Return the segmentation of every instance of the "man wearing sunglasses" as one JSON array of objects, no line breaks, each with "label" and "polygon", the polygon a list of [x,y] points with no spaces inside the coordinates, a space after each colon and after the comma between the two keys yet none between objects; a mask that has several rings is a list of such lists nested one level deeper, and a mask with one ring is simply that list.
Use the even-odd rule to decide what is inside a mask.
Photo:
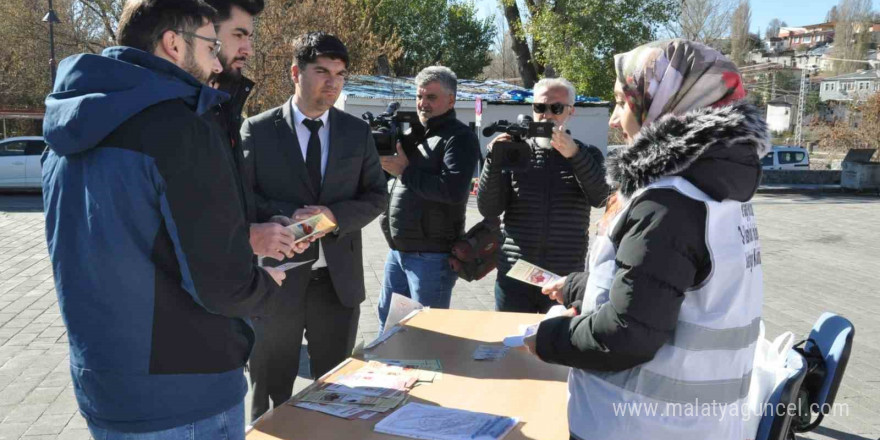
[{"label": "man wearing sunglasses", "polygon": [[206,115],[229,96],[204,84],[222,69],[217,57],[221,48],[212,21],[217,11],[201,0],[130,0],[125,3],[118,25],[118,46],[106,49],[101,55],[83,54],[70,57],[60,63],[54,91],[47,97],[44,134],[50,149],[43,162],[43,190],[47,238],[58,298],[70,342],[70,363],[77,402],[94,439],[244,439],[244,397],[248,388],[243,369],[256,337],[246,319],[275,299],[285,272],[254,266],[246,219],[237,196],[234,164],[223,151],[222,138]]},{"label": "man wearing sunglasses", "polygon": [[609,192],[605,179],[604,157],[596,147],[584,144],[572,138],[565,129],[575,111],[575,89],[569,81],[561,78],[539,80],[534,89],[533,116],[534,121],[551,121],[555,123],[552,139],[529,139],[532,155],[529,169],[516,172],[504,171],[493,160],[492,149],[496,142],[512,140],[508,134],[497,136],[488,146],[489,152],[480,180],[477,199],[480,212],[485,217],[503,217],[504,243],[500,252],[495,290],[496,310],[508,312],[546,313],[555,302],[541,293],[541,289],[505,276],[507,271],[520,259],[560,275],[583,270],[587,249],[590,207],[603,206]]}]

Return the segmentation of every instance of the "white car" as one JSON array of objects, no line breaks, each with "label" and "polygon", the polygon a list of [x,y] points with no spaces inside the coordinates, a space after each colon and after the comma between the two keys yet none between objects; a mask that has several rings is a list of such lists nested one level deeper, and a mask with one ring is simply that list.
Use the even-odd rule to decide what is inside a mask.
[{"label": "white car", "polygon": [[0,140],[0,189],[41,189],[41,167],[40,158],[46,147],[43,137],[37,136],[29,137],[16,137]]},{"label": "white car", "polygon": [[766,155],[761,161],[763,170],[809,170],[809,153],[804,147],[773,146],[771,152]]}]

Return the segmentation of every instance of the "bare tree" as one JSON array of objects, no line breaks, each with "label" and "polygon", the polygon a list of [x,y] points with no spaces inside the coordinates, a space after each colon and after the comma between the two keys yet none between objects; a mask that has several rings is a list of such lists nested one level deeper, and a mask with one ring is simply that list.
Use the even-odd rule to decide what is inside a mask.
[{"label": "bare tree", "polygon": [[746,58],[751,47],[751,42],[749,32],[751,16],[751,12],[749,0],[741,0],[738,6],[735,10],[732,16],[730,33],[731,43],[731,59],[738,65],[744,65]]},{"label": "bare tree", "polygon": [[716,48],[719,43],[728,33],[733,12],[739,4],[739,0],[681,0],[681,12],[678,20],[670,24],[669,29],[671,36],[684,38],[694,41],[702,42]]},{"label": "bare tree", "polygon": [[[865,60],[871,41],[871,34],[870,30],[874,14],[871,0],[841,0],[837,7],[838,19],[835,26],[835,43],[833,52],[834,58],[849,60]],[[866,64],[858,62],[834,61],[834,68],[835,74],[843,74],[866,68]]]},{"label": "bare tree", "polygon": [[838,21],[839,15],[837,6],[835,5],[830,9],[826,15],[825,21],[828,22],[834,22]]},{"label": "bare tree", "polygon": [[499,31],[496,35],[493,45],[492,60],[491,64],[485,68],[482,76],[487,79],[498,79],[512,81],[514,77],[518,77],[516,58],[513,49],[513,40],[510,34],[505,18],[500,15],[496,17],[496,24]]},{"label": "bare tree", "polygon": [[77,0],[82,7],[83,15],[101,24],[100,34],[94,36],[111,44],[116,41],[116,30],[118,26],[118,20],[121,15],[124,4],[123,0]]},{"label": "bare tree", "polygon": [[782,27],[786,27],[788,26],[785,21],[781,21],[776,17],[769,22],[767,30],[765,35],[767,39],[778,37],[780,31]]}]

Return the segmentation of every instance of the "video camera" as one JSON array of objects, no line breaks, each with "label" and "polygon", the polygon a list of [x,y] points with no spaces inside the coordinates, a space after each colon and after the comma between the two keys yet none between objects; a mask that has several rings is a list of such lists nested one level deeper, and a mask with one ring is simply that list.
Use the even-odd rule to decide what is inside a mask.
[{"label": "video camera", "polygon": [[400,104],[399,102],[391,102],[382,114],[375,116],[370,112],[364,112],[361,118],[369,123],[379,156],[388,156],[396,154],[396,142],[403,141],[406,128],[403,124],[407,124],[410,127],[420,126],[416,112],[408,112],[398,111]]},{"label": "video camera", "polygon": [[530,116],[519,114],[516,123],[511,123],[505,120],[500,120],[491,124],[483,129],[483,136],[488,137],[498,133],[506,133],[512,136],[513,141],[505,141],[497,142],[493,145],[492,154],[493,161],[499,164],[503,170],[516,171],[523,171],[529,169],[531,158],[531,149],[525,140],[532,138],[545,138],[548,146],[555,125],[553,121],[539,122],[534,122]]}]

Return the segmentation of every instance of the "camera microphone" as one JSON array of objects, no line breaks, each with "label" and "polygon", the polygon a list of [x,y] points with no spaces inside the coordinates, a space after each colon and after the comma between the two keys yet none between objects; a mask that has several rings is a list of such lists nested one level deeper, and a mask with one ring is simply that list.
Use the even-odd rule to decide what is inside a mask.
[{"label": "camera microphone", "polygon": [[399,109],[400,105],[400,103],[396,101],[392,101],[394,102],[389,103],[385,111],[384,115],[388,115],[388,116],[392,115]]},{"label": "camera microphone", "polygon": [[496,123],[493,123],[483,129],[482,133],[484,137],[488,137],[494,134],[496,131],[495,129],[497,125]]}]

